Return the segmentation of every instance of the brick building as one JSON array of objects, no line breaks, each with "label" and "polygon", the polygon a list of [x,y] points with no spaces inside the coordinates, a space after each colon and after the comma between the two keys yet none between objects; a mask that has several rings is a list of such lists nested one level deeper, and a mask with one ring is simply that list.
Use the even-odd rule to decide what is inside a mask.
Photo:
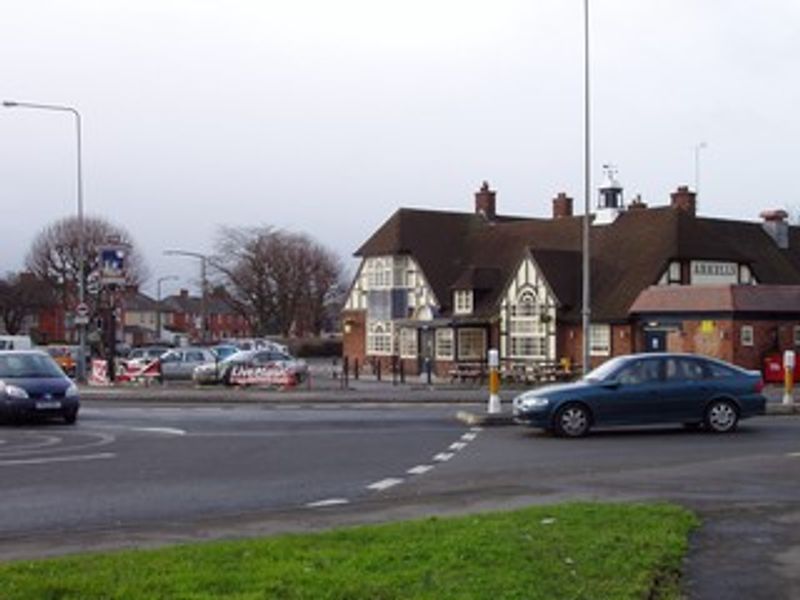
[{"label": "brick building", "polygon": [[[582,354],[581,299],[582,294],[581,243],[583,217],[573,215],[572,199],[561,193],[553,201],[553,216],[549,220],[498,215],[496,195],[485,182],[476,194],[473,213],[399,209],[355,253],[362,259],[342,312],[344,354],[353,360],[385,367],[393,360],[402,360],[407,373],[419,372],[428,360],[439,375],[448,373],[455,363],[483,362],[489,348],[498,348],[505,369],[569,360],[578,365]],[[590,346],[593,365],[613,356],[641,350],[672,349],[705,352],[757,368],[764,341],[751,349],[708,345],[690,331],[696,322],[702,328],[730,317],[732,334],[752,325],[754,340],[770,339],[778,326],[777,349],[797,345],[796,327],[800,326],[800,303],[783,302],[800,287],[800,229],[787,224],[785,211],[766,211],[761,222],[714,219],[696,215],[696,194],[681,186],[671,196],[669,205],[650,208],[638,198],[625,206],[621,187],[611,172],[606,174],[590,229],[592,318]],[[701,303],[680,313],[670,313],[669,303],[688,291],[709,291],[715,286],[727,289],[734,300],[744,298],[781,308],[780,318],[756,320],[752,311],[726,312],[723,305],[715,306],[710,320]],[[676,293],[661,296],[658,291],[670,289]],[[668,327],[662,311],[672,314]],[[759,289],[754,295],[746,295],[749,287]]]}]

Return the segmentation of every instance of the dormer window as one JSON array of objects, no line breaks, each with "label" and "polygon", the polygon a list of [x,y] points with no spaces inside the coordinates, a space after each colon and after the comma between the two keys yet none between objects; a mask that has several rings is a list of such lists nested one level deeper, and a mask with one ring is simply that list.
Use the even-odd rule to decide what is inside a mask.
[{"label": "dormer window", "polygon": [[473,311],[473,290],[458,290],[454,292],[454,314],[471,314]]}]

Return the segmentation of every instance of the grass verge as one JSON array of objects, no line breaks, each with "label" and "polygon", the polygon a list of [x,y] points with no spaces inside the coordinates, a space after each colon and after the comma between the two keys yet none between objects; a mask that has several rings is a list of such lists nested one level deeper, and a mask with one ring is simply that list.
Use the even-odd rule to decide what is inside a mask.
[{"label": "grass verge", "polygon": [[254,540],[215,542],[155,549],[79,555],[47,560],[0,564],[0,596],[5,599],[110,599],[171,598],[194,599],[218,598],[251,599],[385,599],[420,598],[441,600],[453,598],[602,599],[680,598],[680,570],[695,516],[680,507],[663,504],[602,504],[577,503],[455,518],[430,518],[425,520],[336,530],[319,534],[291,535]]}]

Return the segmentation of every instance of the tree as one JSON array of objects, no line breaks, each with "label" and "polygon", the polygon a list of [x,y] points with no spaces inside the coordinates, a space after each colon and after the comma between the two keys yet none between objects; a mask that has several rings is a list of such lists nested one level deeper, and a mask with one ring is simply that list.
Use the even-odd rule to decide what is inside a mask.
[{"label": "tree", "polygon": [[257,336],[276,332],[288,337],[293,331],[319,333],[328,304],[341,284],[342,266],[336,255],[306,235],[278,230],[268,226],[246,228],[225,227],[220,230],[216,244],[217,253],[210,263],[227,288],[234,306],[251,321]]},{"label": "tree", "polygon": [[20,333],[27,318],[34,315],[40,310],[54,305],[55,301],[50,286],[45,282],[31,273],[9,273],[6,278],[0,280],[0,314],[6,333],[13,335]]},{"label": "tree", "polygon": [[[79,223],[78,218],[73,216],[60,219],[44,228],[35,238],[26,259],[26,266],[35,275],[48,283],[57,294],[63,307],[69,311],[77,302],[77,293],[80,270]],[[97,267],[99,249],[111,242],[128,247],[126,254],[126,284],[138,286],[147,279],[147,269],[143,258],[136,247],[130,234],[123,228],[97,217],[88,217],[84,219],[85,279]],[[100,291],[87,288],[85,296],[90,308],[98,305]]]}]

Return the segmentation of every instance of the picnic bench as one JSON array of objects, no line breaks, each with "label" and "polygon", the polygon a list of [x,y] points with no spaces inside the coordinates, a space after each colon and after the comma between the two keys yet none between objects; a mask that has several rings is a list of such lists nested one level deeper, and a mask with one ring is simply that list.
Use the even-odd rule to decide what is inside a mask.
[{"label": "picnic bench", "polygon": [[448,371],[452,382],[460,381],[461,382],[482,382],[486,377],[486,363],[476,362],[460,362],[454,364],[452,368]]}]

